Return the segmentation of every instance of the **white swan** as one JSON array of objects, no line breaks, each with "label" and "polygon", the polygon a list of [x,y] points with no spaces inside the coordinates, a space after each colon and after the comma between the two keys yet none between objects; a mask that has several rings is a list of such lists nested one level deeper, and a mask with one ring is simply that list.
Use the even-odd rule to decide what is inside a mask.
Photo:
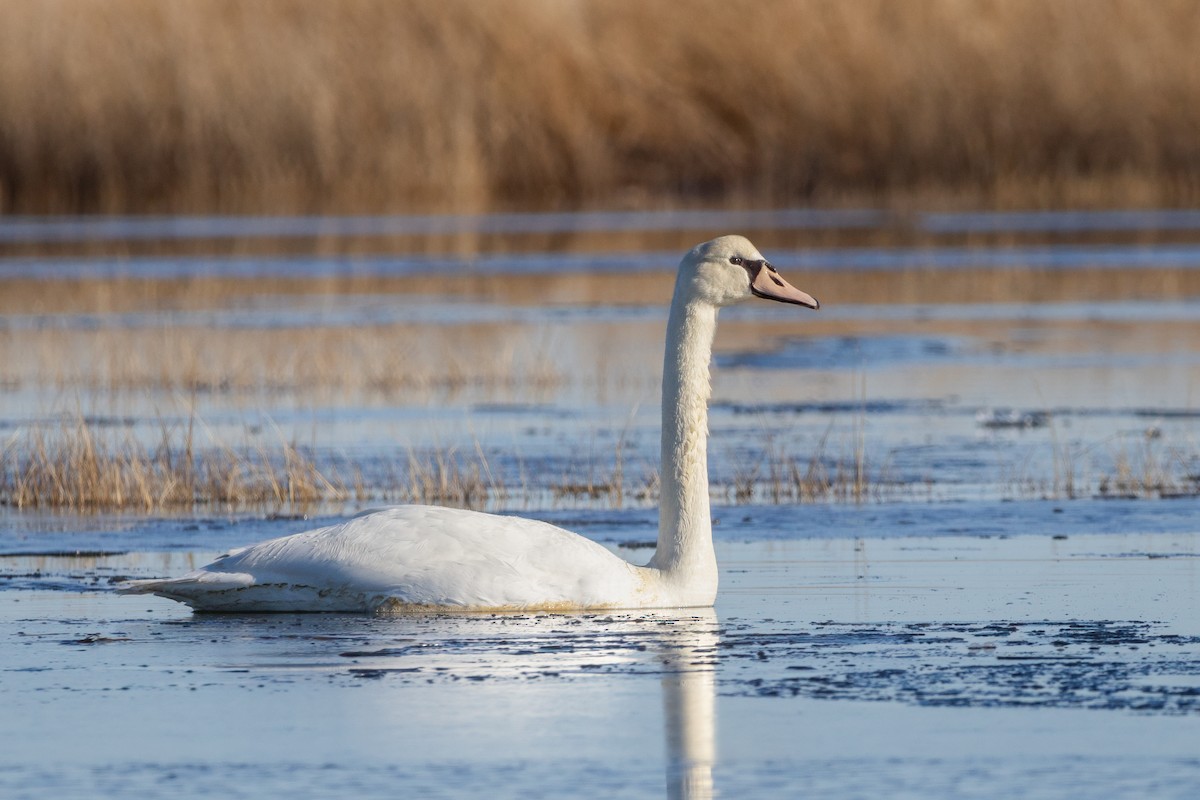
[{"label": "white swan", "polygon": [[699,245],[686,254],[679,265],[667,328],[662,397],[661,494],[657,548],[647,566],[634,566],[591,540],[541,521],[431,506],[402,506],[379,511],[329,527],[276,539],[235,551],[198,570],[175,579],[130,581],[118,590],[125,594],[153,593],[205,611],[280,611],[559,610],[712,606],[717,592],[718,570],[712,541],[707,468],[707,403],[710,393],[709,362],[719,308],[755,296],[818,309],[818,301],[786,282],[745,237],[724,236]]}]

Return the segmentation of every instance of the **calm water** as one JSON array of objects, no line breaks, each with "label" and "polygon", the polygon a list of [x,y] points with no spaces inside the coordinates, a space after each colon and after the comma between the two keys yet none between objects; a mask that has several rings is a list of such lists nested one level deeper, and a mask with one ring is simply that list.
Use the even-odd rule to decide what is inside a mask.
[{"label": "calm water", "polygon": [[0,594],[0,624],[6,640],[3,691],[6,750],[0,785],[10,797],[81,797],[132,791],[183,796],[323,796],[350,788],[368,796],[708,797],[797,795],[898,796],[1189,797],[1200,774],[1200,628],[1193,613],[1199,599],[1195,533],[1049,536],[1051,528],[1012,538],[803,539],[722,544],[723,588],[715,613],[374,619],[338,616],[195,616],[166,601],[117,599],[102,588],[110,575],[182,569],[192,554],[6,558],[13,586]]},{"label": "calm water", "polygon": [[[81,416],[96,430],[154,445],[166,427],[201,419],[200,442],[267,448],[295,440],[318,464],[385,476],[411,452],[482,453],[503,493],[492,508],[552,520],[644,562],[656,527],[653,505],[636,497],[656,468],[658,376],[669,274],[680,252],[627,239],[610,251],[594,242],[665,229],[690,238],[746,229],[786,275],[824,301],[816,315],[765,303],[723,311],[715,362],[710,446],[722,588],[714,613],[373,619],[337,616],[205,617],[158,598],[116,598],[109,587],[123,577],[177,574],[231,547],[312,527],[360,511],[360,503],[298,511],[89,516],[0,508],[1,793],[9,797],[200,796],[659,797],[962,797],[1191,797],[1200,778],[1200,403],[1200,297],[1190,294],[1200,262],[1200,217],[1194,212],[890,215],[885,213],[784,211],[748,214],[530,215],[471,218],[0,220],[0,243],[52,242],[63,255],[0,257],[0,283],[33,294],[0,320],[0,440],[19,444],[28,426]],[[474,246],[468,254],[236,255],[230,241],[447,235],[551,237],[558,247]],[[861,467],[869,486],[864,502],[775,502],[789,468],[835,475]],[[82,256],[77,248],[179,240],[214,254]],[[104,287],[128,278],[161,283],[160,301],[130,307]],[[625,491],[591,498],[564,487],[610,481],[616,470]],[[216,277],[224,289],[196,296],[167,290]],[[182,358],[203,383],[184,391],[172,372]],[[453,292],[423,279],[453,274]]]}]

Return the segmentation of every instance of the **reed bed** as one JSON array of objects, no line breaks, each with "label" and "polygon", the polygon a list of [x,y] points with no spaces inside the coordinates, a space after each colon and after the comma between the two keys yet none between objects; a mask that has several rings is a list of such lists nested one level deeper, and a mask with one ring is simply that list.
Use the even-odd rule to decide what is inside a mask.
[{"label": "reed bed", "polygon": [[1105,500],[1136,500],[1190,498],[1200,497],[1200,451],[1190,437],[1182,441],[1166,441],[1158,427],[1153,424],[1139,435],[1120,433],[1103,442],[1087,444],[1065,438],[1051,422],[1049,452],[1042,456],[1051,467],[1047,474],[1031,475],[1031,463],[1009,465],[1004,494],[1012,498],[1066,500],[1090,498]]},{"label": "reed bed", "polygon": [[24,437],[8,441],[0,451],[0,504],[21,508],[66,508],[84,512],[119,510],[157,511],[212,506],[236,508],[253,507],[304,507],[320,502],[347,500],[352,491],[335,478],[331,479],[292,443],[281,442],[277,448],[236,448],[219,445],[197,450],[194,420],[181,430],[162,424],[161,442],[151,449],[128,434],[114,434],[80,417],[53,428],[33,427]]},{"label": "reed bed", "polygon": [[1176,447],[1157,447],[1154,442],[1148,440],[1135,447],[1118,451],[1114,457],[1112,469],[1101,476],[1096,487],[1096,495],[1105,498],[1123,498],[1127,499],[1195,497],[1200,494],[1200,461],[1195,453]]},{"label": "reed bed", "polygon": [[479,508],[502,501],[508,491],[491,473],[481,450],[465,458],[453,450],[409,453],[403,468],[381,471],[348,458],[320,458],[281,436],[276,444],[232,445],[209,439],[201,448],[197,431],[205,427],[193,416],[185,426],[160,421],[161,438],[153,447],[146,446],[127,430],[122,432],[83,417],[64,419],[56,426],[36,425],[0,444],[0,507],[67,509],[83,513],[123,511],[150,513],[215,508],[242,510],[304,511],[315,507],[375,501],[435,504]]},{"label": "reed bed", "polygon": [[14,0],[0,11],[0,213],[93,212],[337,212],[788,203],[948,197],[997,206],[1113,206],[1193,203],[1200,195],[1200,5],[1194,0],[908,0],[691,0],[681,3],[593,0],[486,3],[463,0],[348,0],[341,2],[206,0]]},{"label": "reed bed", "polygon": [[481,508],[501,501],[508,496],[508,491],[502,481],[493,475],[482,449],[477,446],[473,454],[460,454],[452,449],[421,453],[414,451],[408,452],[406,473],[399,483],[400,491],[390,493],[410,502],[468,508]]},{"label": "reed bed", "polygon": [[[522,467],[516,477],[492,466],[479,442],[472,449],[412,449],[385,470],[373,459],[321,456],[281,437],[276,444],[232,445],[208,439],[202,448],[197,431],[204,428],[194,417],[185,424],[159,422],[160,440],[149,447],[129,433],[77,416],[53,426],[34,426],[0,444],[0,507],[67,509],[82,513],[117,511],[156,513],[208,508],[302,512],[314,508],[378,502],[418,503],[493,510],[552,506],[618,508],[652,505],[658,501],[658,475],[654,469],[629,470],[622,442],[610,459],[588,457],[551,481],[530,480]],[[835,444],[831,427],[800,455],[768,437],[749,465],[714,464],[712,498],[728,504],[865,503],[927,500],[952,487],[939,487],[933,478],[913,479],[894,473],[889,458],[870,453],[860,425]],[[1045,499],[1162,499],[1200,496],[1200,456],[1194,448],[1163,443],[1151,433],[1142,439],[1114,438],[1098,469],[1099,449],[1053,440],[1050,474],[1031,475],[1027,464],[993,486],[973,487],[982,494]]]},{"label": "reed bed", "polygon": [[[618,508],[657,503],[659,478],[653,468],[631,477],[625,465],[624,440],[615,448],[611,465],[590,458],[548,483],[527,480],[523,473],[515,484],[492,467],[480,444],[465,452],[452,448],[410,450],[389,469],[379,469],[377,463],[344,458],[318,457],[280,436],[278,443],[234,446],[214,440],[194,415],[184,424],[159,420],[160,440],[148,447],[131,433],[78,415],[53,425],[36,425],[0,444],[0,505],[21,509],[60,508],[83,513],[122,511],[150,513],[193,510],[198,508],[304,510],[317,506],[378,501],[432,504],[471,508],[531,507],[547,501],[553,505]],[[886,499],[899,484],[887,481],[886,471],[869,471],[861,441],[849,459],[827,455],[825,436],[812,456],[803,461],[772,449],[762,458],[768,474],[735,473],[728,482],[714,481],[712,495],[734,503],[863,502]]]}]

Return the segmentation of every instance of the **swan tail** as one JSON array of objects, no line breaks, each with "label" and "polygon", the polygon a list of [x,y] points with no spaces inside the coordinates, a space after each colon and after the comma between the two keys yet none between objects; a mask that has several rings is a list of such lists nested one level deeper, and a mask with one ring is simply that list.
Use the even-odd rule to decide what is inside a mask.
[{"label": "swan tail", "polygon": [[248,613],[312,611],[355,612],[371,611],[385,599],[382,595],[369,595],[363,592],[343,592],[317,589],[311,586],[286,582],[261,582],[249,574],[199,571],[176,579],[130,580],[117,588],[117,593],[128,595],[151,594],[186,604],[196,611]]},{"label": "swan tail", "polygon": [[203,571],[171,579],[148,579],[127,581],[117,588],[117,593],[125,595],[144,594],[151,594],[184,601],[213,593],[231,591],[248,588],[255,583],[253,576],[242,573],[220,573]]}]

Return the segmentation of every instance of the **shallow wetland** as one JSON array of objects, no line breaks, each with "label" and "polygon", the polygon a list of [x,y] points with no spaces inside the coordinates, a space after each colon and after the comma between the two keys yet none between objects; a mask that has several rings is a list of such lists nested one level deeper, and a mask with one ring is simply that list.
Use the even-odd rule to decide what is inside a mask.
[{"label": "shallow wetland", "polygon": [[[7,797],[202,796],[645,797],[1191,797],[1200,775],[1200,216],[1186,212],[1044,215],[843,213],[686,217],[545,216],[344,222],[294,219],[291,227],[256,230],[229,218],[150,228],[0,221],[0,487],[1,791]],[[196,615],[164,599],[115,597],[117,580],[178,573],[232,547],[317,526],[387,502],[441,501],[548,519],[644,561],[654,537],[662,332],[673,264],[689,242],[734,229],[748,233],[788,278],[823,301],[819,313],[755,306],[723,311],[715,358],[710,450],[721,590],[713,612],[390,617]],[[95,487],[134,486],[117,500]]]}]

